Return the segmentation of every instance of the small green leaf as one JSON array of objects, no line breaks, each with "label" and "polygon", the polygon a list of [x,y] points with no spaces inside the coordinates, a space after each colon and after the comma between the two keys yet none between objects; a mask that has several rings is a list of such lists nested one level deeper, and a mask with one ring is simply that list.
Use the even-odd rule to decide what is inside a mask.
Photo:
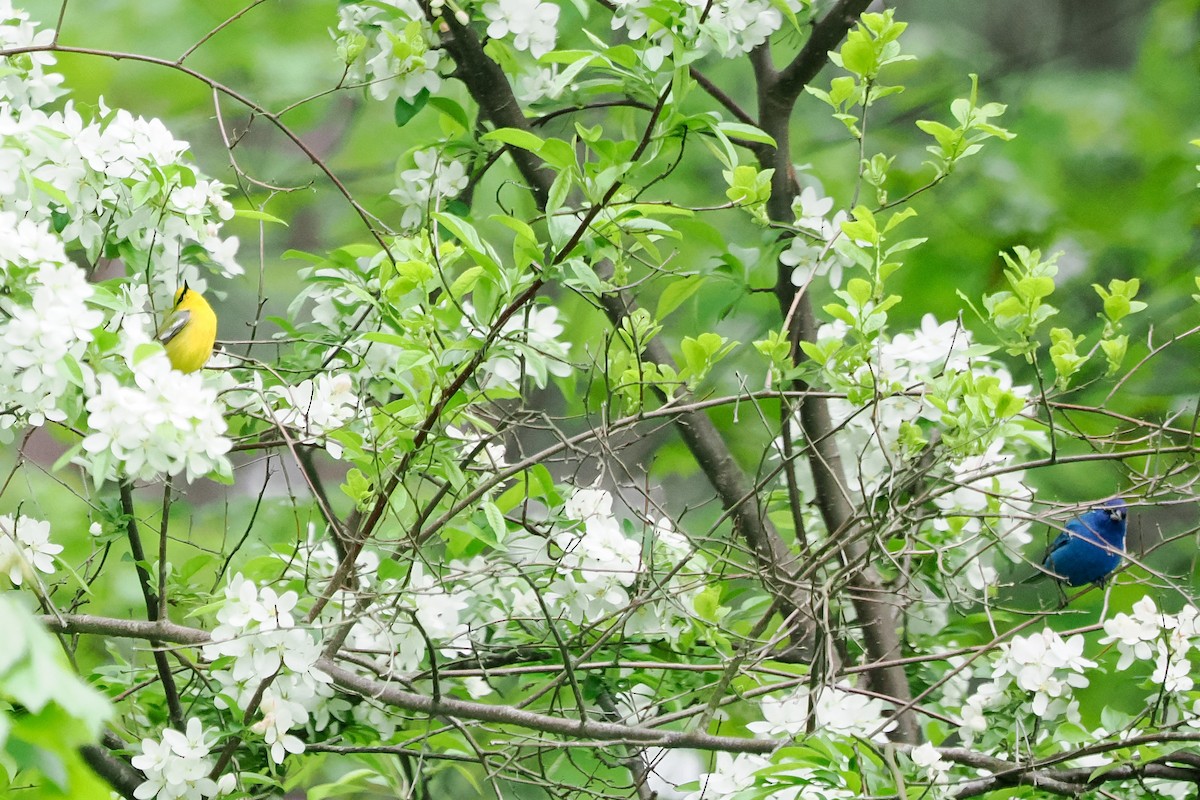
[{"label": "small green leaf", "polygon": [[717,129],[724,133],[731,138],[746,141],[765,144],[772,147],[776,146],[775,139],[756,127],[738,122],[723,121],[717,124]]},{"label": "small green leaf", "polygon": [[659,298],[655,313],[655,318],[660,320],[664,319],[689,298],[704,284],[700,277],[692,276],[673,281],[668,285]]},{"label": "small green leaf", "polygon": [[427,103],[458,125],[463,132],[469,131],[472,127],[467,113],[460,104],[453,100],[444,96],[430,96]]},{"label": "small green leaf", "polygon": [[480,137],[480,141],[493,141],[523,149],[531,152],[538,153],[544,145],[545,141],[533,133],[515,128],[500,128],[487,133]]},{"label": "small green leaf", "polygon": [[411,102],[401,97],[396,98],[394,109],[394,117],[397,127],[402,127],[418,114],[429,99],[430,93],[428,89],[422,89]]},{"label": "small green leaf", "polygon": [[256,210],[246,209],[235,209],[235,217],[242,219],[246,219],[282,225],[287,227],[287,223],[283,220],[268,213]]}]

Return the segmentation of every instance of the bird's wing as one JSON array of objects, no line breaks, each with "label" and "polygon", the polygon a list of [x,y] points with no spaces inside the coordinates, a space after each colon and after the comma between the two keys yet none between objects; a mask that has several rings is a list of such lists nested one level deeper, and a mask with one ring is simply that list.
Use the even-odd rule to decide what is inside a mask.
[{"label": "bird's wing", "polygon": [[169,342],[186,326],[189,321],[191,316],[190,311],[184,310],[178,310],[170,316],[156,337],[159,342],[165,345]]},{"label": "bird's wing", "polygon": [[1072,537],[1070,531],[1080,532],[1076,530],[1074,520],[1067,525],[1068,530],[1060,533],[1048,547],[1043,558],[1043,564],[1049,558],[1051,554],[1067,545],[1070,541]]},{"label": "bird's wing", "polygon": [[1039,564],[1034,566],[1036,570],[1034,574],[1022,580],[1022,583],[1032,583],[1040,579],[1049,576],[1060,580],[1060,577],[1048,562],[1051,554],[1067,545],[1072,537],[1065,531],[1059,534],[1047,548]]}]

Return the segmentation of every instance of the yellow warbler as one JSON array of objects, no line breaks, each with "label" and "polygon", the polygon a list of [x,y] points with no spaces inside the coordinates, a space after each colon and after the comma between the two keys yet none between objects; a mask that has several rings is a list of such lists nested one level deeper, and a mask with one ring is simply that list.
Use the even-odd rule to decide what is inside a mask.
[{"label": "yellow warbler", "polygon": [[175,369],[185,373],[193,372],[203,367],[210,357],[214,346],[217,328],[217,317],[210,305],[200,293],[190,289],[186,282],[176,293],[172,310],[166,317],[157,335],[157,340],[163,344],[170,362]]}]

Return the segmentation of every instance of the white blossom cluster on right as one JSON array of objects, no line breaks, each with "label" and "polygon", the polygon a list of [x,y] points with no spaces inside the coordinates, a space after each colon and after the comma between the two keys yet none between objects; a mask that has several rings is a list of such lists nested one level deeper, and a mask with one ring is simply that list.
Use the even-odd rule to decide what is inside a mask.
[{"label": "white blossom cluster on right", "polygon": [[[926,431],[945,427],[948,419],[981,405],[969,396],[983,387],[1021,399],[1015,408],[1022,410],[1030,395],[1029,387],[1014,385],[1011,375],[1002,365],[973,352],[972,335],[956,321],[939,322],[931,315],[925,315],[919,328],[889,337],[882,335],[873,344],[871,361],[848,372],[842,363],[831,363],[824,374],[831,390],[845,392],[854,399],[835,398],[828,401],[833,424],[839,432],[838,445],[849,474],[847,490],[856,498],[869,498],[886,492],[914,466],[913,437],[927,435]],[[1045,436],[1013,413],[990,420],[984,434],[973,436],[964,452],[947,454],[944,446],[935,451],[942,463],[935,465],[924,480],[945,480],[948,489],[935,494],[932,501],[941,513],[923,525],[914,542],[938,554],[944,590],[952,598],[973,598],[997,581],[1002,561],[1017,561],[1032,538],[1029,530],[1033,493],[1020,470],[1003,470]],[[945,621],[947,598],[933,595],[931,587],[918,580],[915,593],[922,601],[911,617],[920,630],[938,631]],[[794,461],[809,536],[821,536],[825,525],[814,502],[816,490],[805,458]],[[815,345],[837,358],[849,336],[847,324],[839,320],[820,327]],[[793,423],[793,440],[797,449],[804,445],[799,421]],[[867,394],[866,407],[856,393]],[[875,397],[864,387],[877,387]]]}]

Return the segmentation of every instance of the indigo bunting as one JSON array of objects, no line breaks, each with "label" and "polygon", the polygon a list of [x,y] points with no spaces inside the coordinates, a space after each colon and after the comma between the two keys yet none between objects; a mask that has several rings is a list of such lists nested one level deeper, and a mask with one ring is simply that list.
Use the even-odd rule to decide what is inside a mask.
[{"label": "indigo bunting", "polygon": [[1025,582],[1031,581],[1047,573],[1074,588],[1091,582],[1102,586],[1109,574],[1119,566],[1125,546],[1127,507],[1122,498],[1114,498],[1066,523],[1066,528],[1051,544],[1042,561],[1043,570]]}]

